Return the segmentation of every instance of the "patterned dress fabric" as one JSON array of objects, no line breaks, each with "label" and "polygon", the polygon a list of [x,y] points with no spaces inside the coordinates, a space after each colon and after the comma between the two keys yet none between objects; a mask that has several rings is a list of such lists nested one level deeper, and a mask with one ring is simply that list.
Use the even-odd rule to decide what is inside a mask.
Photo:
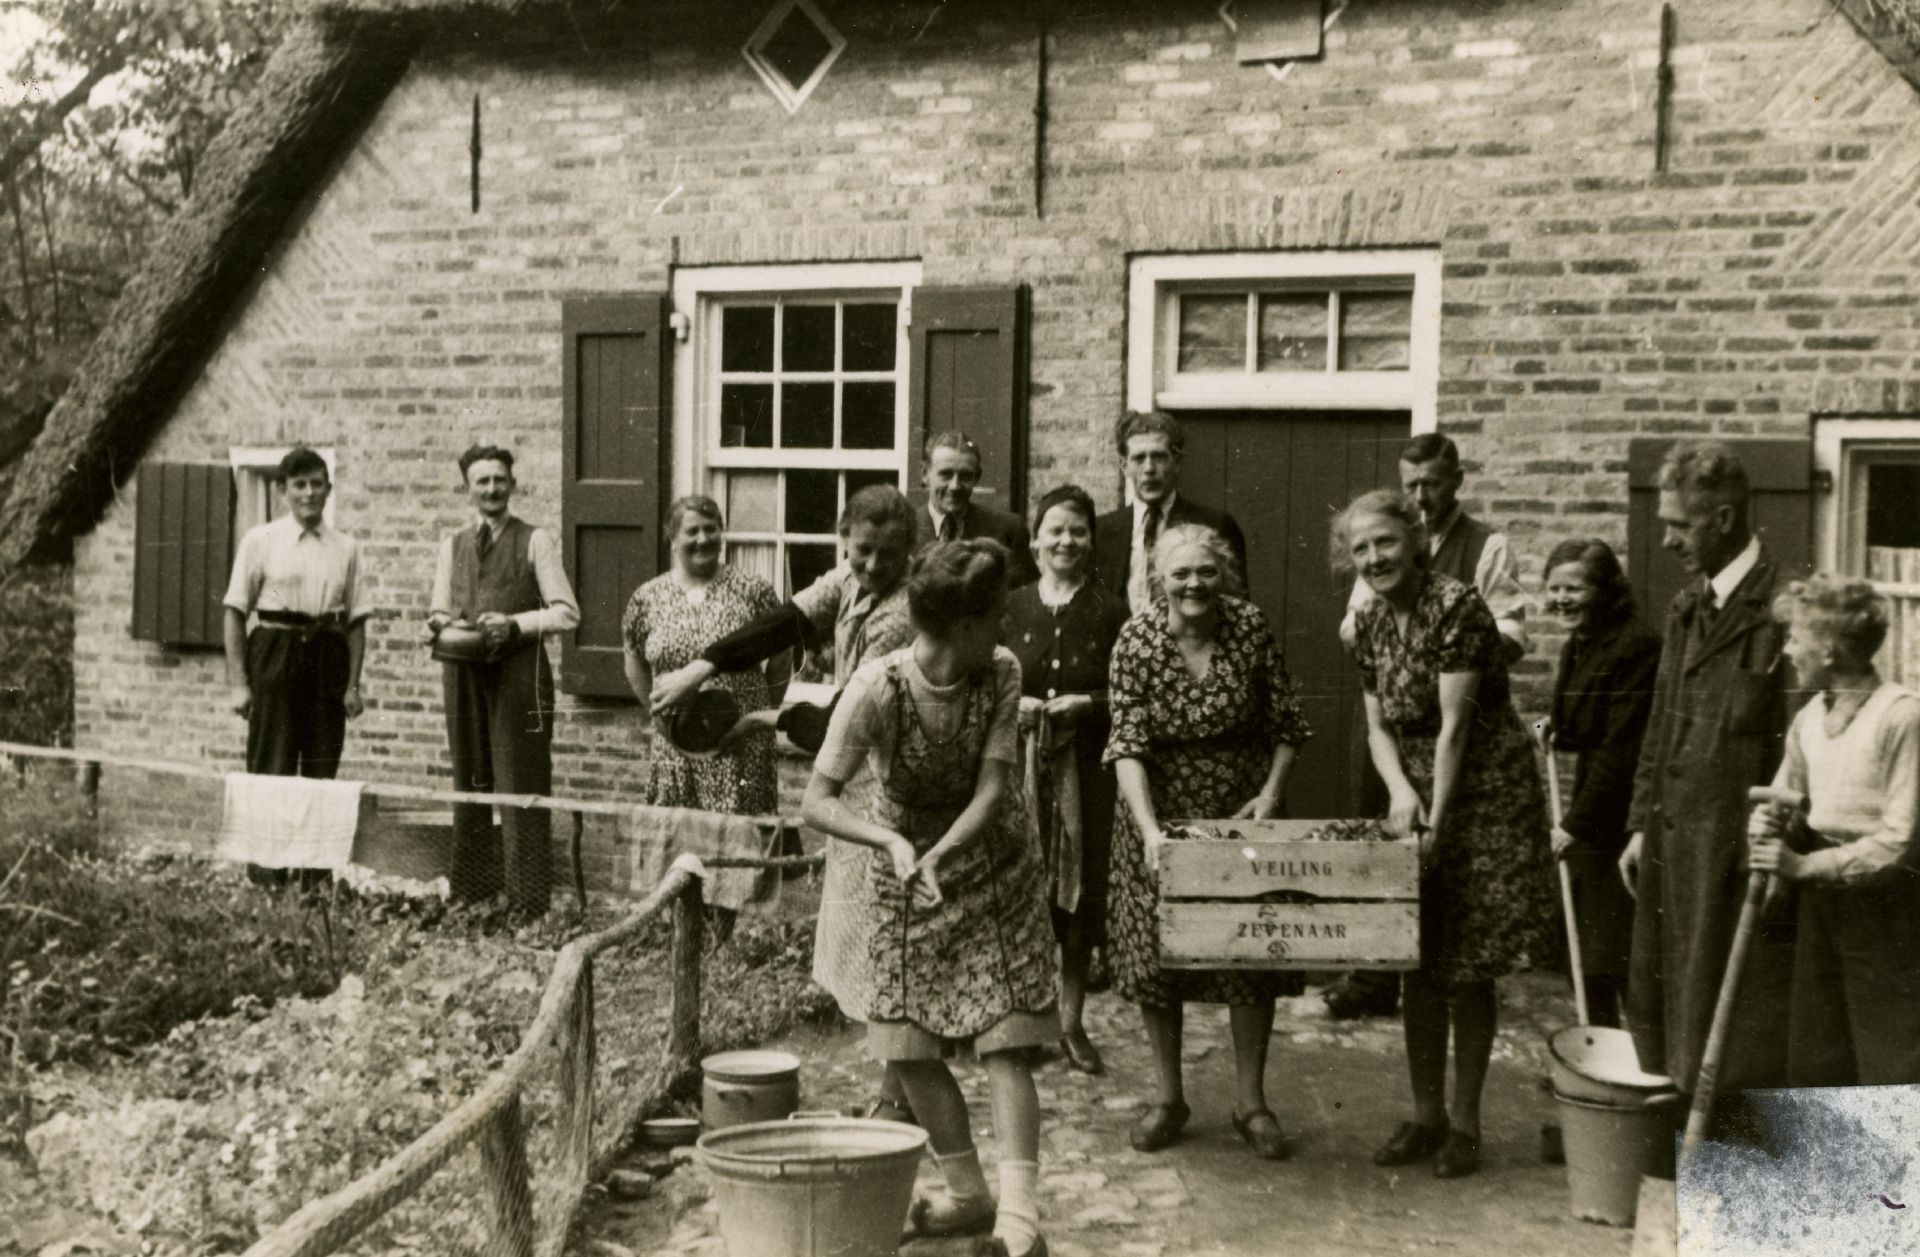
[{"label": "patterned dress fabric", "polygon": [[[1093,944],[1105,941],[1112,826],[1116,804],[1116,785],[1112,770],[1101,762],[1111,724],[1107,689],[1111,653],[1127,617],[1125,602],[1089,580],[1063,606],[1051,607],[1041,601],[1037,584],[1014,591],[1009,598],[1006,641],[1020,662],[1023,696],[1042,700],[1065,694],[1090,694],[1095,703],[1072,728],[1074,758],[1078,771],[1081,829],[1080,902],[1071,916],[1078,919]],[[1044,814],[1052,800],[1034,799],[1032,806]],[[1056,929],[1067,914],[1056,909]]]},{"label": "patterned dress fabric", "polygon": [[[832,780],[846,782],[865,762],[879,787],[863,800],[865,818],[901,834],[922,854],[941,839],[972,798],[983,759],[1006,763],[1010,788],[994,825],[940,862],[941,904],[929,909],[912,906],[887,853],[838,842],[860,854],[868,887],[870,1002],[861,1014],[875,1032],[902,1021],[940,1041],[970,1041],[982,1051],[1044,1043],[1059,1032],[1052,1011],[1056,973],[1044,892],[1016,774],[1019,667],[1009,651],[997,649],[991,669],[943,688],[927,681],[908,647],[864,665],[850,682],[834,715],[815,769]],[[899,1043],[900,1036],[881,1033],[878,1042]]]},{"label": "patterned dress fabric", "polygon": [[[837,686],[844,687],[863,663],[912,644],[915,637],[903,580],[879,598],[863,591],[850,566],[842,564],[796,595],[793,602],[823,636],[831,632],[832,649],[816,653],[811,662],[816,669],[824,667]],[[848,844],[828,841],[811,971],[813,980],[833,994],[843,1014],[859,1021],[870,1003],[873,981],[868,960],[870,948],[869,926],[874,914],[865,872],[865,851]],[[871,773],[862,771],[846,784],[845,797],[856,810],[874,787]]]},{"label": "patterned dress fabric", "polygon": [[1404,770],[1425,804],[1431,804],[1435,746],[1441,723],[1439,684],[1442,673],[1477,672],[1480,678],[1473,704],[1475,712],[1436,867],[1423,874],[1421,893],[1422,971],[1446,985],[1481,983],[1549,959],[1553,953],[1556,906],[1547,810],[1533,747],[1513,707],[1496,624],[1479,594],[1463,583],[1434,573],[1427,577],[1403,635],[1387,602],[1376,598],[1357,612],[1355,655],[1366,691],[1378,698],[1386,722],[1397,735]]},{"label": "patterned dress fabric", "polygon": [[[723,565],[707,587],[704,599],[696,604],[668,572],[643,583],[633,593],[623,615],[622,635],[626,650],[644,659],[654,677],[686,665],[715,641],[781,605],[777,594],[765,580]],[[729,750],[707,758],[689,758],[673,747],[663,735],[654,737],[645,799],[648,804],[739,814],[770,814],[778,810],[772,733],[757,733],[737,741]],[[763,672],[756,668],[718,674],[712,683],[732,692],[746,712],[771,705]]]},{"label": "patterned dress fabric", "polygon": [[[1214,654],[1204,677],[1194,680],[1168,627],[1163,601],[1127,621],[1114,650],[1110,672],[1112,728],[1104,760],[1137,759],[1145,766],[1156,812],[1163,828],[1178,820],[1227,818],[1261,791],[1277,744],[1301,745],[1312,735],[1265,615],[1249,601],[1224,597]],[[1145,864],[1143,841],[1130,809],[1123,802],[1115,809],[1107,945],[1115,990],[1130,1001],[1158,1008],[1189,1001],[1245,1005],[1304,989],[1299,975],[1283,972],[1162,970],[1159,963],[1157,876]],[[1169,840],[1185,840],[1182,832],[1168,828]]]}]

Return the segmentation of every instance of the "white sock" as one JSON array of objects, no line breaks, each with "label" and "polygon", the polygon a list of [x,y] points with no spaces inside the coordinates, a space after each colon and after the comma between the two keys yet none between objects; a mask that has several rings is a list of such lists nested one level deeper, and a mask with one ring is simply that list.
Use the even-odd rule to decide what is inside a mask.
[{"label": "white sock", "polygon": [[968,1202],[992,1199],[980,1161],[977,1147],[969,1146],[966,1150],[946,1155],[934,1154],[932,1159],[943,1175],[950,1198],[956,1202]]},{"label": "white sock", "polygon": [[1038,1162],[1001,1160],[998,1164],[1000,1196],[994,1233],[1005,1245],[1008,1253],[1017,1256],[1030,1251],[1039,1239],[1039,1213],[1036,1197]]}]

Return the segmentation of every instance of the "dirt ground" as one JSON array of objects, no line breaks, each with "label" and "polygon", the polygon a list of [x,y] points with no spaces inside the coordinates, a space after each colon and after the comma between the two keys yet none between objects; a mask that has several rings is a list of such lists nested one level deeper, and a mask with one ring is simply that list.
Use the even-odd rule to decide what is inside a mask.
[{"label": "dirt ground", "polygon": [[[1224,1010],[1193,1008],[1188,1015],[1187,1087],[1194,1114],[1184,1141],[1155,1155],[1135,1153],[1126,1130],[1152,1096],[1151,1065],[1135,1012],[1107,996],[1094,998],[1089,1028],[1109,1062],[1107,1076],[1089,1079],[1051,1060],[1038,1075],[1043,1112],[1042,1226],[1057,1257],[1173,1257],[1178,1254],[1324,1254],[1447,1253],[1524,1257],[1623,1257],[1632,1233],[1578,1221],[1569,1213],[1565,1170],[1541,1162],[1539,1127],[1553,1117],[1553,1100],[1541,1087],[1545,1033],[1572,1020],[1553,979],[1530,977],[1510,982],[1503,992],[1503,1029],[1487,1091],[1483,1169],[1465,1180],[1437,1181],[1425,1166],[1385,1171],[1370,1164],[1371,1152],[1409,1114],[1398,1020],[1330,1021],[1317,994],[1282,1002],[1269,1069],[1269,1099],[1296,1144],[1293,1159],[1279,1164],[1254,1159],[1228,1126],[1232,1063]],[[726,1257],[705,1172],[689,1164],[660,1180],[648,1199],[622,1203],[597,1194],[574,1252],[599,1257],[670,1253],[674,1257]],[[802,1106],[845,1110],[870,1094],[874,1075],[854,1029],[806,1031],[777,1044],[802,1058]],[[987,1157],[992,1158],[982,1069],[958,1068]],[[903,1257],[962,1257],[970,1241],[916,1242],[902,1248]]]}]

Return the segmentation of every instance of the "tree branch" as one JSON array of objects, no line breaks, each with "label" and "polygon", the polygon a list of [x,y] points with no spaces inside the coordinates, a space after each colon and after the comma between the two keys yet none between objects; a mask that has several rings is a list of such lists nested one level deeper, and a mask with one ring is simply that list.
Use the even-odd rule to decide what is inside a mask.
[{"label": "tree branch", "polygon": [[20,167],[37,152],[43,142],[63,128],[67,116],[86,103],[94,87],[106,78],[119,71],[125,64],[124,56],[112,52],[99,63],[89,67],[79,82],[65,94],[38,114],[27,129],[9,141],[0,154],[0,181],[10,180]]}]

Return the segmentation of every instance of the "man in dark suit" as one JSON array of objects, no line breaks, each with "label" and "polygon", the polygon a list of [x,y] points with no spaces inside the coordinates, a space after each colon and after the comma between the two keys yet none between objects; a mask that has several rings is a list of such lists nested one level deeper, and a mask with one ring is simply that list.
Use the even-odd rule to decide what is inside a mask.
[{"label": "man in dark suit", "polygon": [[949,430],[930,436],[923,450],[922,480],[927,502],[916,512],[918,534],[916,551],[938,541],[984,538],[999,542],[1009,550],[1008,585],[1014,589],[1037,580],[1038,573],[1027,528],[1019,516],[973,502],[973,493],[982,475],[980,448],[963,432]]},{"label": "man in dark suit", "polygon": [[[1658,514],[1669,548],[1692,578],[1669,606],[1650,722],[1640,752],[1621,870],[1637,897],[1628,992],[1629,1019],[1642,1068],[1669,1075],[1682,1093],[1693,1091],[1746,886],[1747,790],[1770,782],[1781,753],[1789,706],[1782,629],[1769,610],[1781,574],[1750,529],[1747,473],[1726,445],[1677,447],[1660,471]],[[1753,940],[1733,1009],[1718,1080],[1721,1093],[1785,1085],[1786,1009],[1793,951],[1789,922],[1772,912]],[[1737,1127],[1739,1106],[1722,1101],[1715,1119]]]},{"label": "man in dark suit", "polygon": [[1161,411],[1124,414],[1116,428],[1116,445],[1132,495],[1131,503],[1101,516],[1096,523],[1093,563],[1095,577],[1114,594],[1125,596],[1134,613],[1144,609],[1150,600],[1147,577],[1149,551],[1163,529],[1176,524],[1195,524],[1211,528],[1223,536],[1236,558],[1243,587],[1247,579],[1246,543],[1241,528],[1230,514],[1194,501],[1178,493],[1179,467],[1185,439],[1178,421]]}]

